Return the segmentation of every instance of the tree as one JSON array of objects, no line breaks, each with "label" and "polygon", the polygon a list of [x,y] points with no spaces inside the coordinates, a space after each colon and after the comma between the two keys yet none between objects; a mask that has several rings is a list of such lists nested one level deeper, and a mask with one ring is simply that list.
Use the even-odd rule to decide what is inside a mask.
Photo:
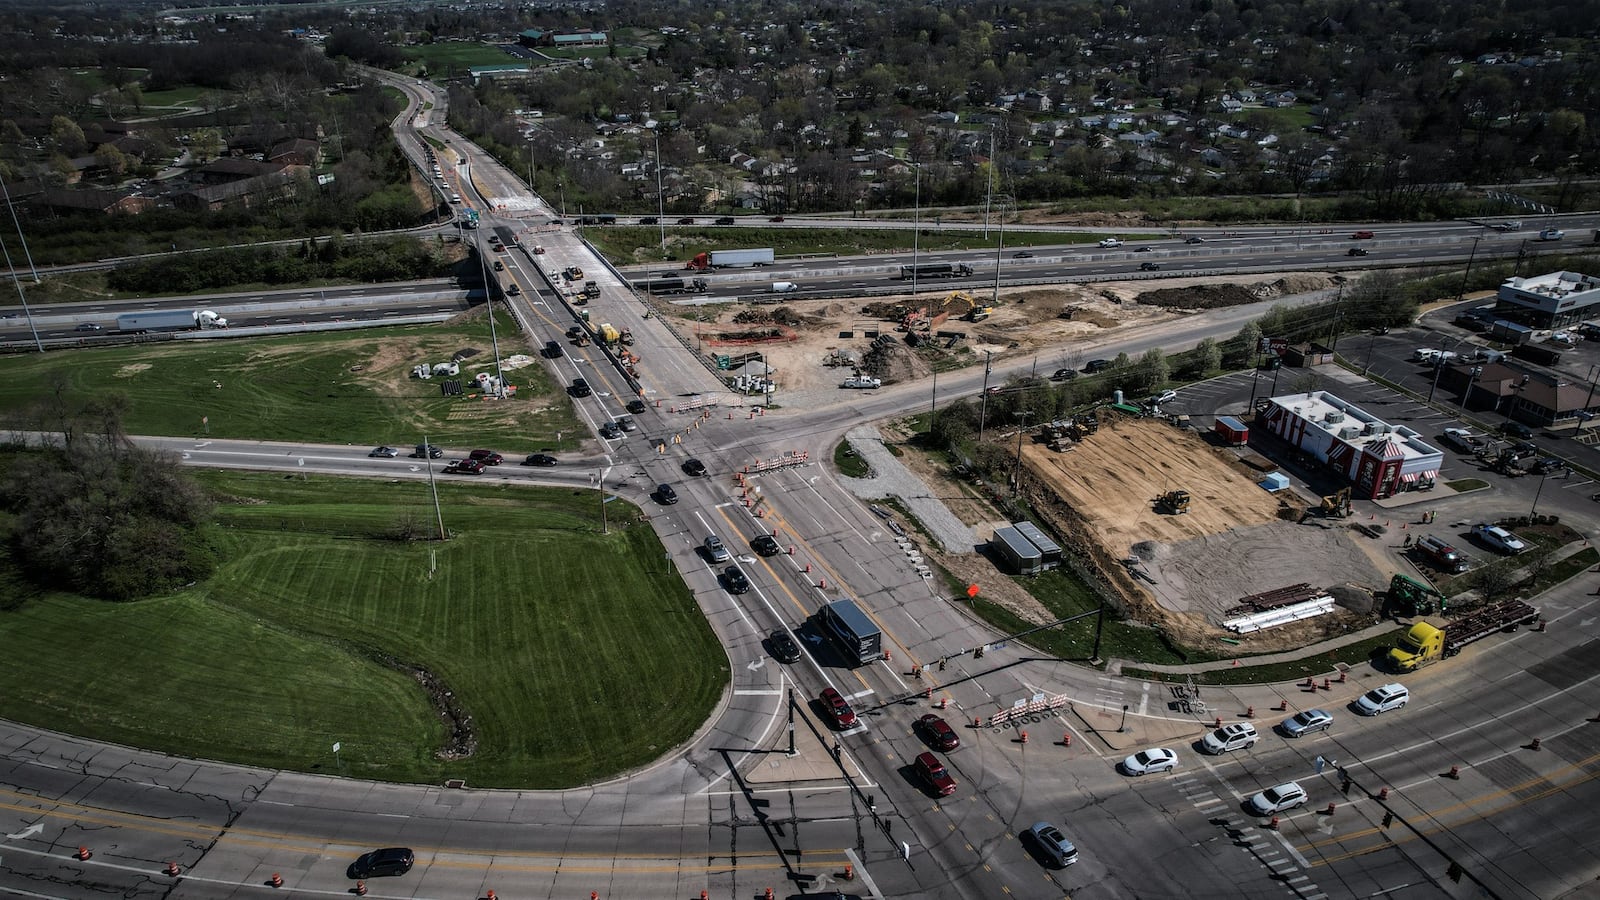
[{"label": "tree", "polygon": [[1200,341],[1194,349],[1195,365],[1201,375],[1221,369],[1223,356],[1221,345],[1216,339],[1208,337]]},{"label": "tree", "polygon": [[69,157],[79,155],[87,149],[87,143],[82,129],[68,117],[59,115],[52,118],[50,129],[51,140],[59,152]]}]

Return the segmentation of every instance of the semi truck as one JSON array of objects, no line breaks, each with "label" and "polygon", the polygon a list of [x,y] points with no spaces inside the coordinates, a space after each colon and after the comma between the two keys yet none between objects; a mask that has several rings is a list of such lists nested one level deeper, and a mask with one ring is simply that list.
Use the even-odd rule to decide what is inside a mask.
[{"label": "semi truck", "polygon": [[847,663],[852,666],[868,664],[882,657],[882,633],[876,624],[851,599],[845,598],[827,604],[818,611],[817,617],[824,633],[830,636],[839,647]]},{"label": "semi truck", "polygon": [[759,249],[729,250],[719,250],[699,253],[685,265],[685,269],[702,271],[719,268],[736,268],[768,266],[775,262],[775,253],[770,247]]},{"label": "semi truck", "polygon": [[653,294],[676,294],[705,292],[708,286],[705,279],[699,278],[686,279],[675,277],[669,278],[659,278],[633,282],[632,287],[637,291]]},{"label": "semi truck", "polygon": [[914,278],[946,278],[965,277],[974,274],[971,266],[964,264],[938,263],[930,263],[911,266],[902,266],[900,276],[901,280],[910,280]]},{"label": "semi truck", "polygon": [[1442,628],[1428,622],[1419,622],[1411,626],[1386,658],[1390,667],[1395,672],[1408,672],[1457,654],[1466,646],[1499,631],[1514,631],[1521,625],[1535,623],[1540,617],[1539,611],[1521,600],[1514,599],[1500,602],[1473,612],[1445,624]]},{"label": "semi truck", "polygon": [[126,314],[117,316],[117,327],[120,332],[134,334],[196,330],[222,329],[228,326],[227,320],[213,311],[207,310],[173,310]]}]

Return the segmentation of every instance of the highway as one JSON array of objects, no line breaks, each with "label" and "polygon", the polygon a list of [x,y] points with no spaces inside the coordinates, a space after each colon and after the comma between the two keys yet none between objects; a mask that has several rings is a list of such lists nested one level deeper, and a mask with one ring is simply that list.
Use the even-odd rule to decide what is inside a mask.
[{"label": "highway", "polygon": [[[629,329],[648,364],[634,377],[592,345],[546,361],[564,381],[585,377],[595,394],[574,401],[592,425],[643,399],[639,431],[550,470],[501,466],[481,479],[584,486],[592,476],[642,506],[727,650],[732,679],[722,706],[700,734],[644,771],[562,792],[485,791],[464,787],[378,785],[338,778],[336,758],[319,774],[263,771],[160,756],[4,725],[0,798],[0,889],[52,897],[255,897],[279,874],[285,896],[344,893],[353,887],[344,867],[362,850],[405,843],[418,851],[417,871],[373,884],[374,897],[557,896],[743,898],[835,890],[859,897],[1357,897],[1579,897],[1600,871],[1591,835],[1600,831],[1597,601],[1581,578],[1538,600],[1551,626],[1496,638],[1410,678],[1412,706],[1366,720],[1345,704],[1388,677],[1358,666],[1346,684],[1204,688],[1205,713],[1184,713],[1156,686],[1002,646],[933,580],[923,579],[893,533],[821,461],[848,427],[899,413],[928,399],[924,385],[899,386],[806,409],[763,410],[725,393],[718,380],[572,231],[548,227],[549,210],[509,174],[453,137],[470,175],[461,195],[485,215],[476,237],[521,290],[507,301],[533,341],[560,340],[579,312],[555,273],[577,264],[602,290],[586,307],[594,321]],[[409,478],[430,477],[421,460],[366,458],[368,448],[171,439],[140,439],[203,466]],[[842,667],[807,619],[824,601],[855,596],[881,624],[892,659],[856,669]],[[944,757],[960,787],[950,798],[932,798],[908,767],[922,747],[910,724],[941,702],[963,745]],[[1105,344],[1105,354],[1231,333],[1258,309],[1199,315]],[[1017,837],[1036,820],[1056,822],[1080,848],[1080,863],[1060,871],[1042,866]],[[1238,722],[1249,710],[1262,734],[1255,748],[1207,758],[1192,746],[1217,717]],[[726,539],[755,583],[750,594],[728,595],[695,547],[712,531]],[[1311,798],[1272,829],[1239,805],[1258,789],[1294,778]],[[1334,729],[1293,741],[1270,732],[1278,703],[1333,711]],[[1178,750],[1178,771],[1134,780],[1112,768],[1128,752],[1158,744]],[[831,685],[863,714],[856,728],[832,734],[811,699]],[[776,663],[761,640],[777,627],[795,628],[807,653],[793,666]],[[1593,503],[1566,492],[1546,501],[1568,521],[1594,527]],[[1036,696],[1054,707],[1001,727],[971,725]],[[943,378],[945,398],[978,390],[981,371]],[[794,550],[764,559],[746,548],[762,532]],[[661,481],[675,482],[682,502],[663,508],[647,495]],[[684,477],[679,466],[690,455],[706,461],[708,477]],[[426,90],[413,80],[388,77],[418,101]],[[1457,859],[1471,878],[1450,882],[1445,860]],[[1383,829],[1379,788],[1399,821]],[[513,246],[498,255],[485,246],[491,232]],[[740,484],[733,474],[766,467]],[[1057,265],[1045,254],[1028,268]]]}]

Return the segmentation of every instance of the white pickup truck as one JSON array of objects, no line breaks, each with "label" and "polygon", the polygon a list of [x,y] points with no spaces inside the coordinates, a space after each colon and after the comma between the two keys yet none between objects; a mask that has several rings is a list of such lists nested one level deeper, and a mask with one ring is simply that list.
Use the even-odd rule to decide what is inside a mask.
[{"label": "white pickup truck", "polygon": [[863,376],[855,376],[844,380],[839,387],[846,389],[876,389],[881,387],[881,380],[875,377]]},{"label": "white pickup truck", "polygon": [[1124,242],[1120,239],[1115,237],[1109,237],[1099,241],[1098,245],[1102,248],[1114,248],[1122,246]]}]

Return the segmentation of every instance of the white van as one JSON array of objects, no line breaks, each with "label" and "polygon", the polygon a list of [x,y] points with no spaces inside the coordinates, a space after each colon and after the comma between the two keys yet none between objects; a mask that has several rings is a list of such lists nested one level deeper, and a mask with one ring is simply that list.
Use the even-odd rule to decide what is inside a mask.
[{"label": "white van", "polygon": [[1416,348],[1410,358],[1415,362],[1424,363],[1433,362],[1441,354],[1440,350],[1432,348]]},{"label": "white van", "polygon": [[795,291],[799,289],[799,285],[797,283],[785,281],[771,283],[771,292],[776,293],[786,293]]}]

